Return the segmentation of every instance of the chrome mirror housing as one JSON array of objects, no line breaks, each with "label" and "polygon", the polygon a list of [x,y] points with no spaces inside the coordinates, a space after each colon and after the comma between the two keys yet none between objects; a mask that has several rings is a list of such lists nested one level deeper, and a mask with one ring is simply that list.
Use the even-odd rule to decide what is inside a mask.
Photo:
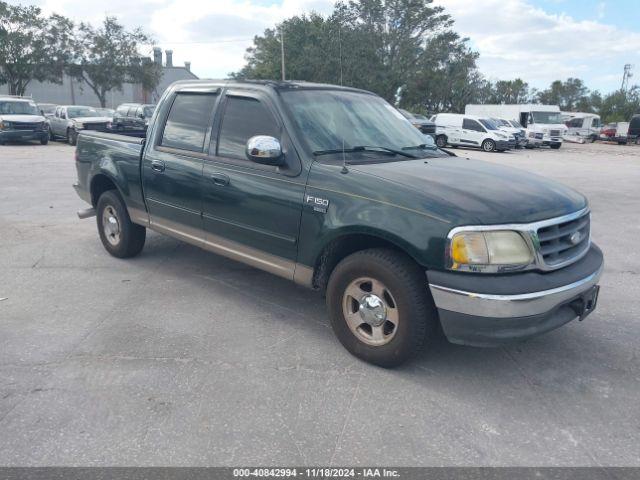
[{"label": "chrome mirror housing", "polygon": [[250,137],[246,144],[246,155],[249,160],[257,163],[269,165],[282,165],[284,162],[284,158],[280,142],[274,137],[262,135]]}]

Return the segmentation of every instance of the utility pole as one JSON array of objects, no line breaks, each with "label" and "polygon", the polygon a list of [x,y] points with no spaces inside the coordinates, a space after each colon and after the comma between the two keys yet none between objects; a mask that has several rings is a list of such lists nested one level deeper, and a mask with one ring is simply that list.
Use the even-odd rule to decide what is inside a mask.
[{"label": "utility pole", "polygon": [[280,30],[281,42],[281,63],[282,81],[285,81],[285,64],[284,47],[284,43],[283,28],[282,26]]}]

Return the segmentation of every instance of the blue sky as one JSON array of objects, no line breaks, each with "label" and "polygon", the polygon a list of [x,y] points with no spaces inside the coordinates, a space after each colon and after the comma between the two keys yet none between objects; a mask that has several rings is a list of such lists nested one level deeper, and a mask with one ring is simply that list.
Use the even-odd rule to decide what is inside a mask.
[{"label": "blue sky", "polygon": [[[608,92],[619,88],[625,63],[635,64],[636,77],[632,79],[640,83],[640,0],[434,0],[456,19],[454,29],[469,39],[472,47],[480,53],[479,67],[483,74],[493,80],[521,77],[537,89],[546,88],[553,80],[574,77],[582,78],[591,89]],[[9,0],[10,3],[38,3],[46,12],[56,11],[80,21],[99,22],[106,14],[118,16],[128,26],[141,26],[154,35],[161,47],[174,50],[174,64],[191,60],[193,71],[201,77],[220,78],[243,67],[245,50],[251,45],[252,37],[291,15],[314,11],[326,14],[332,10],[334,0],[135,0],[25,0]]]}]

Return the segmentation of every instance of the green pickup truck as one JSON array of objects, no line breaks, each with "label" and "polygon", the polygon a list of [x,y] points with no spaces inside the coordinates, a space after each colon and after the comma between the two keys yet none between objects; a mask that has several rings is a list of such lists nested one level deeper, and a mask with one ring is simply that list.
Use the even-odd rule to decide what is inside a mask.
[{"label": "green pickup truck", "polygon": [[139,254],[148,228],[318,290],[325,295],[331,325],[340,342],[355,356],[385,367],[399,365],[420,350],[441,329],[451,342],[479,346],[494,346],[546,332],[594,311],[604,259],[601,251],[590,239],[590,210],[584,196],[562,185],[516,169],[460,158],[440,150],[391,105],[372,93],[350,88],[299,82],[243,81],[191,81],[174,83],[164,94],[152,118],[145,140],[98,132],[82,132],[76,150],[77,182],[74,189],[91,207],[77,213],[82,218],[96,215],[100,240],[111,255],[122,258]]}]

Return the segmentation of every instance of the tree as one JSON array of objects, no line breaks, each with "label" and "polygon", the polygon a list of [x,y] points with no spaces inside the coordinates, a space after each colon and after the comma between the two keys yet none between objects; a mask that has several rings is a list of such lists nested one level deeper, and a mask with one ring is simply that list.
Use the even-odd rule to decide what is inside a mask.
[{"label": "tree", "polygon": [[529,98],[529,88],[528,84],[519,78],[512,80],[499,80],[494,83],[496,84],[491,84],[489,103],[504,104],[510,104],[525,103]]},{"label": "tree", "polygon": [[89,24],[81,23],[79,27],[76,42],[76,60],[69,70],[72,75],[87,84],[94,92],[98,98],[102,107],[106,107],[107,93],[114,89],[122,91],[123,83],[140,83],[145,90],[152,90],[158,85],[162,73],[159,65],[140,55],[140,45],[151,43],[151,38],[139,28],[129,32],[113,17],[106,17],[101,27],[95,28]]},{"label": "tree", "polygon": [[73,23],[65,17],[54,14],[48,17],[43,16],[40,8],[33,6],[24,7],[11,5],[0,1],[0,84],[8,84],[10,95],[24,95],[28,84],[33,80],[61,83],[64,67],[69,61],[72,53],[71,44],[73,29]]},{"label": "tree", "polygon": [[626,92],[619,90],[611,93],[607,95],[602,99],[602,103],[598,113],[601,117],[604,123],[624,121],[628,121],[634,113],[640,113],[640,85],[635,85]]},{"label": "tree", "polygon": [[374,91],[390,101],[394,100],[396,92],[414,76],[429,42],[448,31],[452,22],[441,7],[431,7],[432,0],[353,0],[346,3],[337,3],[332,14],[325,18],[316,14],[297,16],[286,20],[275,28],[266,30],[263,35],[254,37],[254,45],[246,51],[247,66],[232,76],[244,78],[277,79],[281,76],[281,51],[280,34],[284,34],[287,78],[320,82],[338,83]]},{"label": "tree", "polygon": [[570,77],[564,82],[557,80],[553,82],[549,88],[537,93],[537,102],[544,104],[560,105],[561,110],[571,111],[575,111],[579,103],[583,108],[589,101],[589,90],[581,79],[573,78]]}]

